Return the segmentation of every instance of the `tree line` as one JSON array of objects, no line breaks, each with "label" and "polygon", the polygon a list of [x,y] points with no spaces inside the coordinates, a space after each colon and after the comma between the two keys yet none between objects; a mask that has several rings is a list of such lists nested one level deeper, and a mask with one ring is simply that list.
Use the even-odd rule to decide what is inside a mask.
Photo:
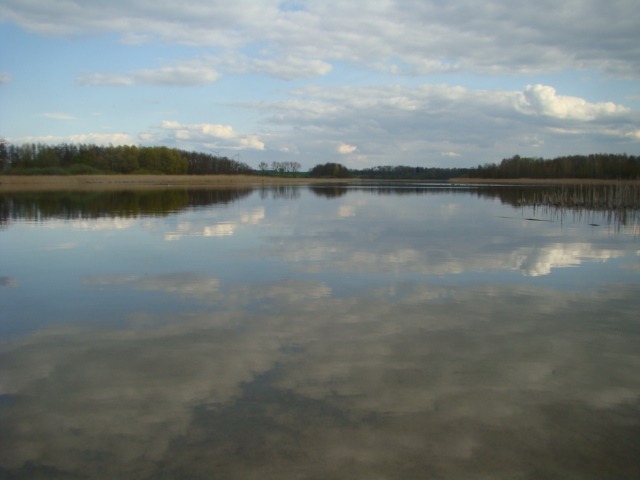
[{"label": "tree line", "polygon": [[523,157],[516,155],[508,159],[504,159],[498,164],[486,164],[470,170],[466,176],[481,178],[504,178],[508,179],[523,178],[554,179],[569,178],[592,179],[640,179],[640,157],[623,154],[593,154],[589,155],[581,155],[563,156],[550,159]]},{"label": "tree line", "polygon": [[461,177],[467,174],[469,170],[468,168],[449,168],[427,167],[416,167],[400,165],[401,166],[379,166],[358,170],[352,170],[353,175],[361,178],[374,179],[405,179],[428,180],[445,180],[450,178]]},{"label": "tree line", "polygon": [[36,143],[17,145],[0,142],[0,172],[12,174],[72,174],[117,173],[125,174],[136,173],[178,174],[245,174],[252,173],[252,169],[246,164],[224,156],[217,156],[206,153],[187,151],[161,146],[140,147],[134,146],[102,146],[90,144],[74,144],[64,143],[56,145],[48,145]]},{"label": "tree line", "polygon": [[309,176],[313,177],[328,178],[348,178],[354,176],[352,170],[351,172],[348,168],[341,164],[332,162],[330,162],[323,164],[318,164],[312,168],[309,172]]},{"label": "tree line", "polygon": [[257,170],[253,170],[249,165],[228,157],[161,146],[102,146],[91,144],[77,144],[63,143],[56,145],[36,143],[14,145],[0,139],[0,173],[11,174],[84,174],[113,173],[190,174],[194,175],[215,174],[254,174],[286,176],[305,176],[327,178],[341,178],[439,180],[464,177],[513,179],[518,178],[557,179],[561,178],[640,179],[640,157],[626,154],[598,154],[565,156],[549,159],[515,156],[502,160],[499,164],[489,163],[473,168],[447,168],[398,165],[394,166],[378,166],[357,170],[348,168],[341,164],[332,162],[317,165],[307,172],[300,172],[301,164],[294,161],[272,161],[270,170],[267,162],[261,162]]},{"label": "tree line", "polygon": [[404,179],[427,180],[444,180],[452,178],[497,178],[510,179],[525,178],[548,179],[574,178],[587,179],[640,179],[640,157],[624,154],[593,154],[589,155],[581,155],[563,156],[550,159],[523,157],[516,155],[508,159],[504,159],[498,164],[493,163],[481,165],[475,168],[450,168],[395,166],[379,166],[366,169],[350,171],[353,176],[370,179]]}]

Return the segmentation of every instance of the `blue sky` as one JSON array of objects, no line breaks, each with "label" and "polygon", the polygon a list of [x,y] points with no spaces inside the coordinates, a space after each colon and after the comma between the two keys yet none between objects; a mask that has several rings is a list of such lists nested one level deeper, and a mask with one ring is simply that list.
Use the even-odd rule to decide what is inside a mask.
[{"label": "blue sky", "polygon": [[299,161],[304,169],[332,160],[356,169],[379,165],[472,166],[518,154],[548,158],[565,154],[602,152],[640,154],[640,10],[636,0],[486,1],[456,0],[333,0],[289,1],[267,0],[152,2],[144,0],[3,0],[0,4],[0,136],[12,143],[36,142],[53,143],[65,142],[161,145],[238,157],[255,168],[260,162]]}]

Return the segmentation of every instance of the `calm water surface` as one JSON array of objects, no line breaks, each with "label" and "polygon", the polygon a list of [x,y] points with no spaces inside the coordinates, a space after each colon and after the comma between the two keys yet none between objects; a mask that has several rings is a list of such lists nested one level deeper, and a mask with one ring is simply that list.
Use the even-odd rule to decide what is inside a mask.
[{"label": "calm water surface", "polygon": [[540,204],[540,189],[401,186],[285,187],[272,189],[17,193],[0,196],[0,478],[273,479],[640,479],[640,233],[637,208],[616,213],[594,204],[562,207]]}]

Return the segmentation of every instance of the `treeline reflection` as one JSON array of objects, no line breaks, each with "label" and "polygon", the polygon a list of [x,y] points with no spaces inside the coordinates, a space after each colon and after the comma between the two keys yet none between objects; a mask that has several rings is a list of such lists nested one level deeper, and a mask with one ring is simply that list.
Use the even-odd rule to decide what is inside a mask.
[{"label": "treeline reflection", "polygon": [[0,223],[6,223],[12,220],[40,221],[54,218],[63,219],[93,219],[111,217],[165,216],[189,208],[206,207],[219,204],[228,204],[242,199],[252,194],[253,188],[243,188],[239,189],[195,189],[94,191],[22,192],[5,193],[0,195]]},{"label": "treeline reflection", "polygon": [[470,195],[486,199],[494,199],[518,209],[524,208],[545,209],[547,213],[562,214],[569,212],[587,213],[592,212],[605,213],[611,221],[622,225],[637,223],[640,216],[640,186],[627,184],[597,185],[521,186],[502,186],[435,184],[336,184],[305,186],[247,187],[233,189],[178,189],[154,190],[86,191],[28,192],[0,193],[0,225],[15,220],[39,221],[53,218],[68,219],[90,219],[112,217],[164,216],[190,208],[197,208],[228,204],[241,200],[256,192],[263,198],[297,200],[305,189],[320,197],[338,198],[355,191],[376,195],[413,196],[420,195]]}]

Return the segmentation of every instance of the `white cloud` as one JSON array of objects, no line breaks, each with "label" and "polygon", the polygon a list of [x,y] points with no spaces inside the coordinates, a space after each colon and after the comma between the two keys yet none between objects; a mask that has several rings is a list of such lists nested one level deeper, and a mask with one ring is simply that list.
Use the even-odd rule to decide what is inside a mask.
[{"label": "white cloud", "polygon": [[265,145],[258,135],[237,133],[231,125],[207,123],[191,124],[183,124],[174,120],[165,120],[160,123],[160,128],[153,132],[144,132],[139,136],[145,143],[160,143],[174,145],[180,148],[192,148],[208,150],[223,149],[235,149],[264,150]]},{"label": "white cloud", "polygon": [[68,137],[71,143],[82,143],[103,144],[126,145],[135,143],[130,135],[124,133],[104,134],[91,133],[87,134],[81,134],[71,135]]},{"label": "white cloud", "polygon": [[239,139],[239,147],[254,150],[265,150],[265,144],[260,140],[258,136],[254,135],[248,135]]},{"label": "white cloud", "polygon": [[627,132],[626,135],[627,136],[632,139],[635,140],[640,140],[640,129],[636,130],[635,130]]},{"label": "white cloud", "polygon": [[[449,166],[453,158],[457,165],[474,165],[511,156],[515,153],[551,157],[595,148],[623,153],[629,149],[629,142],[637,141],[635,134],[640,116],[627,107],[611,102],[590,102],[582,98],[559,95],[552,86],[526,87],[522,90],[484,90],[438,84],[424,84],[416,86],[338,87],[305,87],[293,90],[287,99],[248,105],[263,112],[268,122],[279,131],[278,141],[286,145],[295,145],[295,151],[313,152],[318,156],[304,158],[312,165],[327,157],[351,153],[356,145],[368,165],[385,165],[390,157],[409,165]],[[350,143],[342,142],[347,133]]]},{"label": "white cloud", "polygon": [[12,76],[8,73],[4,72],[0,72],[0,85],[6,84],[8,83],[12,80]]},{"label": "white cloud", "polygon": [[163,121],[160,126],[164,129],[177,131],[182,139],[188,139],[191,135],[198,136],[207,136],[226,139],[235,137],[236,135],[232,126],[228,125],[214,124],[203,124],[183,125],[176,121]]},{"label": "white cloud", "polygon": [[581,98],[569,96],[556,95],[556,91],[553,87],[538,84],[536,85],[529,85],[525,88],[521,98],[522,102],[520,107],[523,112],[547,116],[562,119],[585,121],[597,120],[599,118],[626,114],[631,111],[629,108],[609,102],[591,103]]},{"label": "white cloud", "polygon": [[182,128],[181,124],[176,121],[166,120],[161,123],[162,128],[169,129],[178,130]]},{"label": "white cloud", "polygon": [[283,58],[269,59],[257,59],[250,61],[246,68],[247,71],[252,71],[287,80],[303,78],[309,78],[328,74],[332,69],[331,64],[318,59],[308,59],[288,56]]},{"label": "white cloud", "polygon": [[191,128],[204,134],[210,136],[218,138],[232,138],[236,136],[236,135],[233,129],[230,125],[204,124],[199,125],[193,125]]},{"label": "white cloud", "polygon": [[[581,80],[604,82],[613,78],[640,78],[640,64],[637,60],[637,29],[640,14],[634,2],[621,0],[603,7],[600,0],[531,3],[494,0],[473,3],[467,0],[404,2],[313,0],[296,3],[277,0],[224,2],[203,0],[156,4],[142,0],[108,2],[51,0],[45,3],[5,0],[0,7],[0,18],[42,35],[98,35],[101,43],[115,38],[134,46],[122,62],[110,57],[101,72],[75,66],[77,85],[202,87],[203,96],[194,101],[190,88],[181,89],[184,112],[174,105],[158,108],[164,114],[145,112],[145,125],[129,132],[144,143],[167,143],[179,147],[208,150],[251,149],[267,161],[281,160],[283,155],[304,163],[303,168],[344,154],[353,167],[397,163],[433,166],[469,166],[516,154],[546,156],[597,151],[632,152],[638,147],[638,112],[621,104],[613,83],[611,98],[599,82],[593,98],[571,91],[562,72],[585,72]],[[239,131],[201,130],[202,116],[195,121],[187,116],[200,107],[201,98],[211,107],[222,105],[223,117],[213,118],[211,124],[241,126],[232,116],[246,106],[264,115],[265,123]],[[184,128],[168,129],[151,127],[162,118],[180,114]],[[429,81],[462,81],[465,87],[442,84],[419,85],[427,74]],[[335,149],[345,139],[358,148],[357,155],[342,148]],[[289,92],[273,78],[295,83],[295,91]],[[472,88],[476,81],[496,86],[494,90]],[[522,89],[506,87],[521,78]],[[10,80],[9,74],[0,74],[0,83]],[[162,104],[166,99],[144,98]],[[535,84],[543,77],[549,85]]]},{"label": "white cloud", "polygon": [[208,84],[213,83],[218,80],[220,75],[210,66],[197,61],[195,62],[186,62],[174,65],[165,66],[155,69],[143,69],[134,71],[128,74],[106,73],[87,73],[79,75],[76,79],[76,83],[83,85],[127,86],[136,84],[147,85],[182,86],[191,86]]},{"label": "white cloud", "polygon": [[42,143],[46,144],[69,143],[83,143],[103,145],[132,145],[137,143],[132,136],[126,133],[115,133],[111,134],[93,133],[84,133],[82,134],[72,134],[64,136],[49,135],[39,136],[31,136],[13,137],[9,138],[10,142],[18,144],[23,143]]},{"label": "white cloud", "polygon": [[219,78],[219,74],[212,69],[206,66],[176,65],[178,66],[168,66],[157,69],[147,69],[134,72],[132,76],[135,83],[159,85],[182,86],[189,86],[207,84],[215,82]]},{"label": "white cloud", "polygon": [[337,148],[338,153],[339,153],[343,155],[347,155],[353,153],[357,150],[357,147],[355,146],[343,143],[340,143]]}]

